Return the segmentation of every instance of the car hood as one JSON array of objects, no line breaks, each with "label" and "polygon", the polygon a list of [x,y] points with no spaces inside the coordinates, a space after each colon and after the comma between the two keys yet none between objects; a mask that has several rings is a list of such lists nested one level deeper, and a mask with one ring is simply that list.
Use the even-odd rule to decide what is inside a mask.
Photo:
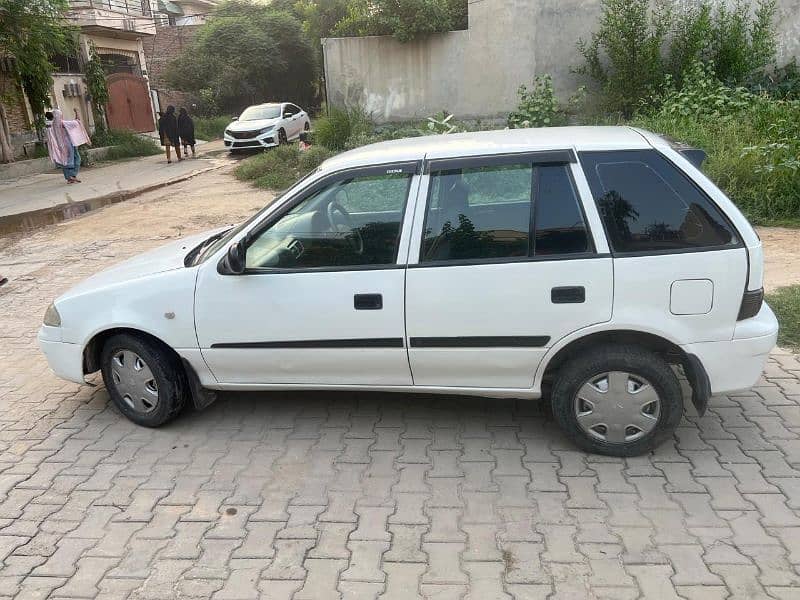
[{"label": "car hood", "polygon": [[242,121],[234,121],[228,125],[226,129],[232,131],[253,131],[276,125],[280,119],[276,118],[272,119],[266,119]]},{"label": "car hood", "polygon": [[214,230],[177,240],[155,249],[138,255],[99,272],[78,284],[59,297],[57,302],[119,284],[167,271],[184,268],[184,260],[189,251],[214,234],[225,230],[230,227],[222,227]]}]

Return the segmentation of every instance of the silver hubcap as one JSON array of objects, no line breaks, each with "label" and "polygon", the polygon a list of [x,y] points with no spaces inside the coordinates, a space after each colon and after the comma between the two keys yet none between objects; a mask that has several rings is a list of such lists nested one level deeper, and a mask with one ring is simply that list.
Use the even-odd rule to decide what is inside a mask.
[{"label": "silver hubcap", "polygon": [[643,437],[653,430],[659,420],[661,401],[655,389],[645,378],[625,372],[611,371],[592,377],[579,388],[574,400],[574,408],[577,421],[582,430],[593,438],[612,443],[622,443],[634,441]]},{"label": "silver hubcap", "polygon": [[158,405],[158,391],[157,384],[151,370],[140,356],[129,350],[121,350],[112,357],[111,373],[115,388],[126,404],[137,412],[146,413],[152,412]]}]

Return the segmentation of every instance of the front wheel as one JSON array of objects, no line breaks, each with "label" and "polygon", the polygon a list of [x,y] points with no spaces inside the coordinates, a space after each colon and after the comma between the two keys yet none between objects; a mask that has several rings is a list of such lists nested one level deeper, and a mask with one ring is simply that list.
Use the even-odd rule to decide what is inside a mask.
[{"label": "front wheel", "polygon": [[144,337],[130,334],[117,334],[109,338],[104,345],[101,355],[101,368],[104,381],[113,402],[122,413],[133,422],[146,427],[157,427],[175,418],[185,404],[188,392],[185,375],[177,358],[166,349]]},{"label": "front wheel", "polygon": [[279,129],[278,134],[278,145],[284,145],[288,143],[288,139],[286,133],[284,129]]},{"label": "front wheel", "polygon": [[636,456],[650,451],[672,434],[679,423],[683,412],[683,399],[681,387],[669,364],[658,355],[642,347],[630,345],[596,347],[564,364],[556,377],[551,394],[554,417],[568,437],[579,447],[593,453],[625,457]]}]

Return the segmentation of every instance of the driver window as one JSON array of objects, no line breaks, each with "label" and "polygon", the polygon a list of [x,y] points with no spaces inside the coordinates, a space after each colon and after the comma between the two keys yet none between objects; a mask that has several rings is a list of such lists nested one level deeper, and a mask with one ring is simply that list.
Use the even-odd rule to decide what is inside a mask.
[{"label": "driver window", "polygon": [[402,218],[412,175],[404,173],[354,178],[337,181],[307,197],[251,242],[247,250],[246,269],[290,269],[384,265],[396,264]]}]

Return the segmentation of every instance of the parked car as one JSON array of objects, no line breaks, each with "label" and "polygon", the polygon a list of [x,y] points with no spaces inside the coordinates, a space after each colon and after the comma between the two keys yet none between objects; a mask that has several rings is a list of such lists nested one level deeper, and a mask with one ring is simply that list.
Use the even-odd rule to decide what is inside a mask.
[{"label": "parked car", "polygon": [[777,337],[777,319],[762,298],[763,256],[759,237],[733,203],[683,155],[652,133],[623,126],[499,131],[416,138],[371,145],[333,157],[247,221],[235,227],[179,241],[99,273],[58,298],[48,309],[38,339],[55,373],[81,383],[86,375],[100,369],[112,399],[121,412],[140,425],[158,426],[173,418],[187,401],[201,408],[212,402],[215,390],[311,389],[441,393],[534,399],[549,395],[556,421],[581,449],[628,457],[648,451],[673,433],[684,411],[681,381],[684,375],[696,410],[702,415],[710,396],[750,388],[758,379]]},{"label": "parked car", "polygon": [[287,102],[281,103],[269,103],[250,106],[243,111],[240,116],[228,125],[224,132],[224,144],[231,151],[242,149],[256,149],[273,147],[298,138],[302,132],[310,130],[311,126],[308,114],[301,108],[294,104]]}]

